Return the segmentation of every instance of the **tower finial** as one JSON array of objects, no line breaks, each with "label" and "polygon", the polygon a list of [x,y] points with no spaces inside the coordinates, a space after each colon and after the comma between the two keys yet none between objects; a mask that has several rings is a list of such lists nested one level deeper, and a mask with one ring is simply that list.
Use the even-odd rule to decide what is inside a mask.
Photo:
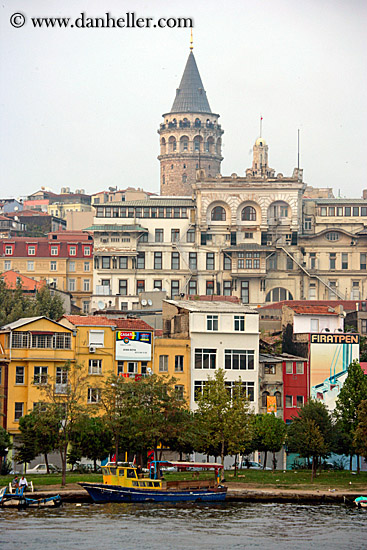
[{"label": "tower finial", "polygon": [[263,118],[261,114],[260,116],[260,137],[262,137],[262,122]]},{"label": "tower finial", "polygon": [[193,32],[191,27],[191,31],[190,44],[190,51],[194,50],[193,49]]}]

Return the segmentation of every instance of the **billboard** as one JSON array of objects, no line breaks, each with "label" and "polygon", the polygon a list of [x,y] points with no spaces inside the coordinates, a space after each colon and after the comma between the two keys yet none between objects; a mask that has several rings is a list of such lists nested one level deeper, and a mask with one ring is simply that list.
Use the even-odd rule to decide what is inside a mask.
[{"label": "billboard", "polygon": [[359,359],[359,343],[360,339],[359,334],[346,333],[312,333],[310,336],[310,371],[311,387],[321,384],[328,378],[331,382],[338,375],[347,371],[350,364],[354,359]]},{"label": "billboard", "polygon": [[123,360],[140,361],[151,361],[152,333],[148,332],[128,331],[116,331],[116,339],[115,356],[116,360],[125,361]]}]

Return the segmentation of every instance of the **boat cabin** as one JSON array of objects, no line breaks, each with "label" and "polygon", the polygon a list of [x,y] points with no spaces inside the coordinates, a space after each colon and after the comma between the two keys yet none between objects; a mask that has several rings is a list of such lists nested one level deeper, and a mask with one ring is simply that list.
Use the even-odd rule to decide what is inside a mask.
[{"label": "boat cabin", "polygon": [[129,466],[111,465],[107,465],[102,468],[103,480],[103,484],[108,485],[113,485],[126,487],[143,488],[149,488],[162,489],[162,481],[148,478],[141,479],[138,477],[136,468]]}]

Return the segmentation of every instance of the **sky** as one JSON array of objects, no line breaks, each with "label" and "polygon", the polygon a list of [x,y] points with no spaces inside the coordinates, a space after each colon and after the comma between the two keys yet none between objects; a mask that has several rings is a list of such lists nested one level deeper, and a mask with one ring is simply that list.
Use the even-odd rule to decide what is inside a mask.
[{"label": "sky", "polygon": [[[277,171],[290,176],[297,163],[297,131],[300,130],[300,165],[304,170],[304,181],[315,187],[332,187],[336,196],[359,198],[367,184],[367,32],[367,0],[218,0],[204,1],[84,0],[3,0],[0,5],[0,118],[0,197],[21,197],[32,193],[44,186],[58,192],[62,186],[93,193],[116,186],[122,189],[129,186],[159,193],[159,138],[157,131],[164,112],[170,111],[189,53],[190,30],[180,28],[32,28],[31,17],[54,17],[104,17],[107,12],[116,19],[132,12],[138,17],[189,17],[193,19],[194,53],[212,111],[219,114],[224,131],[222,173],[243,175],[252,162],[252,147],[259,134],[259,119],[263,117],[263,136],[269,146],[269,165]],[[22,13],[26,19],[25,25],[17,29],[9,23],[13,13]]]}]

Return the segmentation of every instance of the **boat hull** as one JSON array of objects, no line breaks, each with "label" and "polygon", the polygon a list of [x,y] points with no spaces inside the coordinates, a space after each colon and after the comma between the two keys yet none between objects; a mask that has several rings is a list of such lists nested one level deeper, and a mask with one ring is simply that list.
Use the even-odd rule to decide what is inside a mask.
[{"label": "boat hull", "polygon": [[142,503],[147,502],[220,502],[225,500],[227,489],[219,487],[214,489],[170,490],[161,490],[147,489],[143,490],[112,485],[85,483],[79,483],[89,494],[95,503],[118,502],[138,502]]}]

